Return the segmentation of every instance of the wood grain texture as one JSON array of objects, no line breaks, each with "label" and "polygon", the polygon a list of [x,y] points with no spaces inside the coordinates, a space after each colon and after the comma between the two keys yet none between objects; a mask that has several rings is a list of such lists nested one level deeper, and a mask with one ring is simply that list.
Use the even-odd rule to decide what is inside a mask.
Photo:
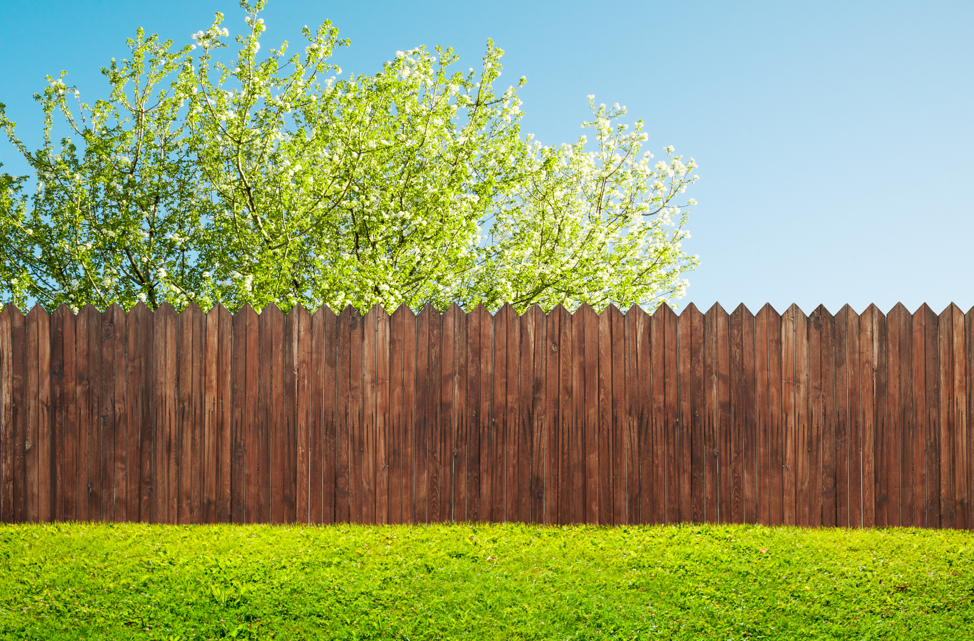
[{"label": "wood grain texture", "polygon": [[765,526],[770,525],[770,501],[771,451],[770,442],[771,436],[769,411],[770,407],[769,394],[769,325],[772,312],[771,306],[766,303],[755,316],[755,414],[756,428],[755,433],[756,509],[755,522]]},{"label": "wood grain texture", "polygon": [[821,305],[808,316],[794,305],[781,315],[767,305],[754,316],[742,305],[729,315],[717,304],[704,315],[691,305],[679,316],[664,304],[651,316],[639,307],[542,311],[536,307],[519,316],[509,304],[493,315],[485,308],[387,312],[377,307],[363,317],[351,307],[338,316],[325,308],[311,314],[298,305],[286,315],[270,305],[259,315],[246,306],[234,314],[218,306],[205,313],[193,304],[179,314],[168,304],[153,312],[140,303],[127,314],[121,308],[45,311],[38,306],[25,316],[11,305],[0,311],[0,517],[5,522],[63,520],[177,523],[222,522],[380,523],[513,521],[531,523],[630,523],[735,522],[836,527],[886,526],[971,528],[972,433],[966,413],[974,390],[974,323],[953,304],[938,316],[924,304],[912,314],[900,304],[885,315],[872,305],[859,316],[848,305],[833,316]]},{"label": "wood grain texture", "polygon": [[705,339],[704,332],[704,316],[692,302],[681,315],[681,322],[684,315],[690,317],[690,377],[691,415],[690,431],[691,453],[690,467],[691,505],[690,521],[694,523],[704,523],[707,519],[706,472],[707,447],[706,430],[708,424],[706,410],[706,394],[704,360]]},{"label": "wood grain texture", "polygon": [[822,397],[821,444],[822,452],[821,483],[822,527],[836,527],[836,483],[835,404],[835,319],[823,305],[821,311],[821,347]]}]

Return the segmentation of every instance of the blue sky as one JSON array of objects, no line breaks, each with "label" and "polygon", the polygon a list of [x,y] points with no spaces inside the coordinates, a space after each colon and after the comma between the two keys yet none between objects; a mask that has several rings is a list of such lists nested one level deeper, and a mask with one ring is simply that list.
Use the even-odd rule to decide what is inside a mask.
[{"label": "blue sky", "polygon": [[[971,203],[974,168],[974,2],[617,2],[600,6],[590,2],[536,2],[432,3],[271,0],[263,16],[269,28],[262,40],[268,48],[285,39],[297,44],[301,27],[331,20],[353,44],[335,57],[345,73],[374,73],[398,51],[424,44],[451,46],[461,55],[460,66],[476,66],[489,38],[505,50],[504,86],[525,75],[523,129],[549,145],[575,140],[588,113],[586,94],[595,94],[597,102],[626,104],[631,119],[645,120],[649,150],[661,157],[666,144],[698,161],[701,180],[686,194],[699,202],[690,215],[688,250],[702,258],[680,307],[692,302],[704,310],[718,301],[729,311],[742,302],[755,312],[767,301],[780,311],[796,301],[807,313],[821,303],[834,313],[847,302],[858,312],[874,302],[885,312],[900,300],[912,311],[925,301],[938,313],[952,300],[966,311],[974,305],[974,207]],[[110,0],[0,0],[4,29],[0,44],[0,98],[24,139],[35,147],[41,139],[41,113],[30,96],[44,87],[44,76],[64,69],[87,101],[107,96],[107,84],[98,69],[127,52],[124,42],[139,26],[183,45],[221,10],[232,34],[243,28],[243,13],[233,0],[172,0],[152,4]],[[27,166],[5,140],[0,143],[3,171],[26,174]]]}]

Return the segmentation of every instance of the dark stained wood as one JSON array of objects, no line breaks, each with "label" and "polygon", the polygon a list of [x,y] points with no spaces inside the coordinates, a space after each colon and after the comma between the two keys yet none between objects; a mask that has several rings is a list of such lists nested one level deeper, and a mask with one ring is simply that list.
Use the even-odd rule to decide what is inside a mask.
[{"label": "dark stained wood", "polygon": [[885,346],[887,357],[887,410],[886,420],[882,422],[885,433],[883,440],[886,455],[883,467],[886,477],[886,524],[894,527],[900,525],[900,453],[902,425],[902,395],[901,391],[902,371],[900,345],[902,338],[902,319],[906,311],[900,303],[892,309],[887,319],[887,330]]},{"label": "dark stained wood", "polygon": [[451,474],[452,496],[452,506],[451,521],[456,522],[468,522],[467,513],[467,436],[467,388],[468,382],[467,325],[468,317],[455,303],[451,308],[456,317],[457,327],[454,340],[455,347],[454,354],[455,371],[454,378],[454,397],[452,443],[452,470]]},{"label": "dark stained wood", "polygon": [[638,382],[637,407],[636,411],[638,422],[636,427],[639,468],[639,508],[636,522],[641,524],[652,523],[655,517],[654,496],[653,429],[652,419],[653,397],[652,318],[649,314],[643,311],[636,316],[636,362]]},{"label": "dark stained wood", "polygon": [[951,420],[953,415],[953,335],[953,315],[949,306],[939,316],[938,322],[939,332],[939,380],[938,391],[940,463],[940,513],[941,527],[947,529],[955,528],[955,500],[954,485],[955,481],[953,425]]},{"label": "dark stained wood", "polygon": [[408,307],[401,305],[391,316],[389,322],[389,383],[388,418],[386,423],[388,478],[388,523],[399,524],[403,523],[403,469],[402,465],[403,455],[403,427],[406,411],[403,400],[404,316],[409,313]]},{"label": "dark stained wood", "polygon": [[[161,522],[171,524],[178,524],[178,439],[178,424],[179,420],[178,391],[179,356],[177,343],[178,331],[178,317],[174,309],[168,303],[164,303],[157,308],[154,332],[162,349],[155,352],[157,361],[160,354],[164,354],[164,363],[159,363],[163,378],[161,382],[160,411],[163,416],[162,433],[160,437],[161,449],[164,460],[157,468],[162,470],[165,477],[165,502],[162,507]],[[94,390],[96,386],[92,378],[91,386]],[[94,347],[89,343],[89,349]]]},{"label": "dark stained wood", "polygon": [[678,338],[677,355],[679,383],[678,422],[678,440],[679,522],[692,522],[691,486],[692,482],[692,422],[691,373],[692,315],[685,312],[678,317]]},{"label": "dark stained wood", "polygon": [[848,363],[848,388],[850,461],[849,462],[849,510],[851,527],[862,527],[864,522],[863,479],[864,454],[862,449],[863,439],[863,420],[861,390],[861,369],[860,320],[859,315],[849,308],[847,333],[848,341],[847,355]]},{"label": "dark stained wood", "polygon": [[704,357],[705,342],[704,329],[704,316],[692,302],[681,315],[689,317],[691,337],[689,342],[691,415],[690,432],[691,456],[690,464],[691,506],[690,521],[694,523],[702,523],[706,521],[706,475],[707,441],[706,437],[707,421]]},{"label": "dark stained wood", "polygon": [[599,488],[599,505],[598,522],[603,525],[613,524],[613,503],[612,480],[613,473],[612,434],[613,367],[611,315],[612,306],[604,309],[599,316],[598,323],[598,418],[597,440],[599,455],[598,466]]},{"label": "dark stained wood", "polygon": [[[151,403],[152,394],[153,328],[153,314],[140,300],[130,311],[127,318],[127,398],[128,422],[130,434],[128,456],[130,466],[129,485],[129,515],[132,520],[148,523],[152,521],[153,459],[153,439]],[[74,377],[74,362],[70,368],[70,375]]]},{"label": "dark stained wood", "polygon": [[231,371],[233,334],[232,315],[222,305],[217,305],[217,326],[219,333],[219,339],[216,386],[216,423],[218,460],[213,464],[217,471],[216,478],[216,523],[231,523],[231,481],[233,453],[232,420],[232,390]]},{"label": "dark stained wood", "polygon": [[825,308],[820,305],[807,319],[808,386],[807,393],[808,400],[807,411],[806,446],[802,454],[806,457],[807,481],[806,497],[807,503],[807,526],[821,527],[821,472],[823,452],[821,446],[821,426],[823,409],[822,398],[822,370],[821,355],[822,333],[822,314]]},{"label": "dark stained wood", "polygon": [[38,304],[26,316],[25,389],[26,430],[25,435],[25,521],[34,523],[38,522],[38,475],[39,459],[38,394],[38,315],[44,311]]},{"label": "dark stained wood", "polygon": [[[513,306],[505,305],[500,312],[508,314],[507,331],[507,362],[508,374],[507,378],[506,423],[505,441],[508,448],[509,458],[506,468],[507,475],[506,486],[506,521],[523,521],[522,508],[526,505],[522,491],[526,492],[526,479],[522,478],[521,460],[526,455],[523,434],[520,389],[519,385],[521,374],[521,328],[520,319]],[[530,364],[526,364],[526,373],[530,371]]]},{"label": "dark stained wood", "polygon": [[[281,433],[280,441],[275,440],[274,444],[281,443],[280,458],[274,453],[275,464],[281,462],[281,492],[272,490],[273,502],[281,501],[280,522],[293,523],[297,517],[297,507],[298,413],[298,356],[300,336],[298,309],[297,305],[290,309],[283,319],[283,376],[275,376],[275,384],[283,377],[283,413],[280,420],[275,426],[275,435]],[[277,474],[272,474],[272,485],[277,478]]]},{"label": "dark stained wood", "polygon": [[[625,505],[625,524],[639,524],[640,485],[639,436],[640,410],[639,395],[638,354],[639,320],[647,315],[642,308],[634,304],[625,315],[625,416],[623,444],[624,451],[626,504]],[[687,320],[692,317],[687,313]]]},{"label": "dark stained wood", "polygon": [[73,478],[68,478],[72,488],[66,490],[66,496],[73,495],[73,501],[74,519],[80,522],[87,521],[88,512],[87,477],[87,458],[89,414],[88,409],[88,331],[87,327],[88,315],[79,313],[75,320],[75,377],[74,392],[75,412],[74,416],[75,426],[72,435],[73,446],[66,451],[66,458],[73,453],[73,457],[66,460],[66,469],[74,468]]},{"label": "dark stained wood", "polygon": [[905,464],[911,471],[909,492],[912,503],[909,507],[910,524],[916,527],[925,527],[926,478],[925,451],[926,425],[926,377],[925,322],[924,306],[920,306],[911,317],[912,387],[911,391],[912,410],[909,420],[909,429],[910,437],[906,442]]},{"label": "dark stained wood", "polygon": [[[328,392],[329,399],[325,400],[325,386],[324,382],[326,353],[325,340],[325,315],[331,313],[327,307],[322,306],[309,317],[309,366],[308,467],[308,521],[313,524],[321,524],[326,522],[322,512],[324,503],[323,497],[325,482],[323,469],[327,464],[323,441],[325,430],[325,423],[323,406],[330,401],[333,405],[334,387],[333,383]],[[334,487],[334,477],[328,484],[329,491]],[[330,345],[334,349],[334,341]]]},{"label": "dark stained wood", "polygon": [[493,433],[492,418],[493,414],[494,346],[494,330],[493,319],[481,305],[480,344],[479,362],[480,374],[479,444],[479,471],[480,495],[479,520],[484,522],[490,520],[492,509],[492,495]]},{"label": "dark stained wood", "polygon": [[256,504],[252,507],[248,502],[247,513],[247,522],[271,522],[271,433],[273,426],[273,409],[272,392],[274,373],[272,347],[274,341],[271,309],[269,305],[261,310],[258,319],[258,390],[256,423],[257,427],[256,442],[252,450],[248,442],[248,474],[255,474],[256,496]]},{"label": "dark stained wood", "polygon": [[890,478],[891,474],[890,467],[895,460],[890,452],[892,444],[889,404],[889,357],[888,326],[886,318],[877,308],[874,338],[876,347],[874,413],[875,436],[876,496],[876,526],[883,527],[894,525],[890,518]]},{"label": "dark stained wood", "polygon": [[481,395],[483,390],[483,360],[482,349],[489,349],[489,334],[485,343],[483,339],[483,326],[492,320],[484,305],[479,305],[468,315],[466,327],[466,363],[467,371],[465,433],[465,459],[466,521],[475,523],[483,521],[481,509],[481,447],[483,432],[483,400]]},{"label": "dark stained wood", "polygon": [[11,347],[12,369],[11,386],[13,438],[13,513],[12,522],[22,523],[28,520],[27,460],[28,456],[27,444],[30,437],[28,433],[28,413],[26,405],[29,401],[28,382],[28,373],[26,363],[26,357],[29,352],[27,344],[27,320],[23,314],[13,306],[8,306],[11,323]]},{"label": "dark stained wood", "polygon": [[[66,318],[74,319],[69,310],[65,316],[66,307],[62,305],[50,315],[50,379],[51,429],[50,482],[48,493],[51,503],[51,520],[64,521],[63,491],[64,485],[64,421],[66,410],[64,400],[64,324]],[[0,441],[0,451],[4,447]]]},{"label": "dark stained wood", "polygon": [[729,314],[718,305],[716,318],[717,342],[717,407],[718,411],[717,432],[717,443],[719,443],[719,473],[720,493],[718,509],[719,518],[722,523],[731,522],[733,515],[733,457],[725,455],[729,450],[731,430],[730,397]]},{"label": "dark stained wood", "polygon": [[599,524],[600,504],[599,461],[601,454],[598,437],[599,421],[599,389],[598,374],[599,356],[598,352],[599,318],[596,312],[587,304],[583,304],[576,312],[576,316],[583,320],[583,334],[586,347],[583,353],[583,364],[585,396],[584,400],[583,445],[585,490],[584,491],[584,523]]},{"label": "dark stained wood", "polygon": [[[62,508],[59,519],[71,521],[77,521],[78,502],[79,492],[77,482],[78,442],[78,431],[76,389],[76,335],[77,325],[76,318],[69,308],[63,305],[55,312],[61,316],[60,336],[62,345],[61,360],[62,415],[60,419],[61,424],[62,470],[58,492],[59,503]],[[4,332],[9,331],[3,322],[4,314],[0,314],[0,353],[4,348],[4,343],[9,341],[9,336],[4,337]],[[6,366],[2,364],[4,357],[0,354],[0,375],[3,381],[7,381]],[[10,418],[5,408],[0,401],[0,418],[6,422]],[[141,520],[148,522],[150,513],[148,509]],[[146,394],[140,400],[148,398]]]},{"label": "dark stained wood", "polygon": [[232,458],[230,462],[231,491],[230,504],[231,522],[238,524],[256,521],[258,493],[257,470],[259,446],[258,422],[247,413],[247,366],[248,358],[247,324],[255,314],[250,305],[246,305],[233,316],[232,325],[231,388],[231,448]]},{"label": "dark stained wood", "polygon": [[362,523],[365,516],[364,508],[365,496],[363,485],[365,444],[364,440],[365,408],[363,403],[364,367],[364,346],[366,323],[358,311],[353,309],[350,317],[349,376],[349,403],[348,407],[349,425],[350,457],[349,491],[350,519],[352,523]]},{"label": "dark stained wood", "polygon": [[287,457],[291,450],[289,440],[290,433],[287,423],[285,393],[287,378],[285,367],[285,356],[289,346],[285,340],[285,318],[283,312],[272,303],[262,310],[261,315],[269,314],[270,359],[269,363],[271,372],[267,428],[267,433],[262,440],[262,447],[268,447],[263,456],[266,463],[267,476],[261,479],[266,482],[267,504],[271,523],[280,524],[286,522],[287,511],[286,498],[287,488],[289,484]]},{"label": "dark stained wood", "polygon": [[912,316],[902,304],[897,304],[899,309],[897,323],[899,335],[899,401],[896,408],[899,426],[897,430],[898,449],[896,459],[898,493],[894,498],[898,501],[899,525],[912,528],[915,524],[915,517],[913,491],[913,443],[915,439],[913,368],[913,337]]},{"label": "dark stained wood", "polygon": [[835,355],[834,351],[835,339],[835,318],[822,306],[821,320],[822,324],[821,335],[822,409],[821,432],[822,454],[821,481],[822,527],[836,527],[836,489],[835,422]]},{"label": "dark stained wood", "polygon": [[546,425],[545,441],[546,445],[544,479],[544,512],[542,522],[549,524],[559,524],[559,502],[561,498],[561,479],[559,474],[563,441],[568,436],[563,431],[564,419],[561,412],[560,397],[561,377],[562,373],[560,359],[564,350],[562,343],[561,323],[564,307],[558,304],[545,318],[545,337],[543,353],[545,360],[545,404]]},{"label": "dark stained wood", "polygon": [[925,388],[924,447],[925,471],[925,527],[941,527],[940,489],[941,485],[940,469],[939,414],[939,382],[940,362],[938,317],[925,303],[920,309],[924,319]]},{"label": "dark stained wood", "polygon": [[677,358],[678,337],[677,332],[678,323],[676,315],[664,302],[660,307],[663,311],[664,334],[664,374],[666,383],[665,388],[664,415],[664,436],[666,444],[666,523],[677,523],[680,517],[679,504],[681,479],[680,474],[680,462],[682,457],[680,451],[682,434],[678,421],[679,412],[678,399],[679,372]]},{"label": "dark stained wood", "polygon": [[652,315],[650,334],[652,367],[651,444],[651,450],[649,471],[652,475],[652,518],[648,523],[666,524],[666,475],[667,471],[666,442],[666,415],[665,394],[668,381],[666,376],[665,321],[665,309],[661,304]]},{"label": "dark stained wood", "polygon": [[431,523],[442,522],[445,510],[443,503],[448,500],[443,494],[444,484],[442,478],[444,470],[443,432],[446,428],[443,424],[443,353],[444,349],[442,316],[431,309],[429,328],[429,403],[427,411],[428,429],[427,454],[428,476],[428,518]]},{"label": "dark stained wood", "polygon": [[494,385],[493,389],[494,401],[493,410],[494,414],[492,447],[493,451],[493,460],[492,471],[494,482],[492,491],[494,506],[495,522],[510,520],[513,500],[509,479],[512,473],[510,469],[516,463],[516,440],[512,440],[511,414],[516,415],[517,361],[513,356],[516,352],[517,345],[514,341],[514,334],[511,325],[517,321],[515,311],[508,306],[504,306],[494,314]]},{"label": "dark stained wood", "polygon": [[795,508],[796,522],[801,526],[810,526],[811,492],[811,460],[813,456],[811,449],[810,377],[809,336],[809,328],[808,317],[795,305],[795,408],[796,420],[795,461],[796,479]]},{"label": "dark stained wood", "polygon": [[13,376],[11,330],[11,316],[13,305],[7,305],[0,312],[0,522],[7,523],[14,522],[14,452],[15,434],[13,426],[13,411],[12,392]]},{"label": "dark stained wood", "polygon": [[742,397],[744,404],[742,415],[743,425],[743,438],[741,442],[743,467],[743,520],[747,523],[756,523],[757,503],[757,461],[756,457],[757,449],[756,397],[755,380],[756,375],[755,354],[755,317],[747,308],[742,306],[743,323],[742,332]]},{"label": "dark stained wood", "polygon": [[567,309],[559,306],[556,310],[559,316],[559,408],[560,418],[558,426],[559,432],[559,487],[558,524],[578,523],[579,517],[574,507],[579,504],[579,498],[574,493],[580,478],[573,467],[577,446],[573,444],[577,439],[576,396],[574,392],[574,379],[575,361],[573,319]]},{"label": "dark stained wood", "polygon": [[[103,399],[104,391],[104,354],[102,317],[94,307],[90,305],[84,308],[83,312],[87,312],[89,318],[87,327],[88,331],[89,397],[88,407],[89,413],[88,448],[88,475],[89,501],[88,512],[89,520],[105,522],[106,518],[105,493],[106,487],[104,453],[105,420]],[[170,508],[170,517],[174,519],[174,503]],[[170,485],[175,484],[170,472]]]},{"label": "dark stained wood", "polygon": [[376,362],[375,407],[375,514],[376,522],[380,524],[389,524],[390,462],[389,449],[392,439],[388,436],[389,424],[390,390],[390,317],[384,309],[380,307],[376,310],[376,331],[375,340]]},{"label": "dark stained wood", "polygon": [[797,430],[796,420],[797,416],[796,397],[796,326],[795,317],[798,310],[797,305],[792,305],[781,317],[781,335],[782,375],[781,382],[782,422],[782,459],[783,463],[782,488],[782,524],[797,525],[796,503],[796,493],[797,471],[795,458]]},{"label": "dark stained wood", "polygon": [[772,312],[770,305],[766,304],[756,313],[754,322],[755,332],[755,431],[754,452],[756,476],[756,505],[755,522],[765,526],[770,524],[769,482],[771,473],[770,464],[770,441],[769,392],[769,366],[768,333],[770,316]]},{"label": "dark stained wood", "polygon": [[743,394],[743,381],[744,377],[743,364],[743,303],[730,314],[728,322],[730,411],[729,429],[721,443],[721,461],[730,473],[727,500],[730,509],[726,521],[733,523],[744,523],[743,442],[744,420],[746,405]]},{"label": "dark stained wood", "polygon": [[335,467],[335,510],[334,523],[350,523],[351,479],[351,439],[349,407],[351,346],[351,330],[353,307],[347,306],[336,319],[336,348],[335,371],[336,404],[334,413],[336,462]]},{"label": "dark stained wood", "polygon": [[104,314],[111,314],[111,323],[114,327],[115,339],[111,354],[105,354],[106,358],[111,358],[112,379],[114,387],[111,411],[114,428],[113,483],[113,521],[123,522],[134,520],[129,514],[129,505],[130,473],[135,477],[135,470],[130,470],[129,455],[129,444],[128,401],[127,390],[128,386],[127,341],[127,318],[123,309],[114,303]]},{"label": "dark stained wood", "polygon": [[414,492],[413,511],[415,523],[431,523],[429,503],[430,481],[429,476],[430,418],[430,358],[431,354],[430,337],[430,327],[437,313],[428,305],[416,316],[415,379],[416,396],[415,396],[413,468],[414,472]]},{"label": "dark stained wood", "polygon": [[441,317],[440,368],[438,402],[437,438],[438,488],[438,509],[436,517],[437,522],[451,522],[454,516],[454,458],[456,423],[455,405],[457,382],[457,338],[460,330],[455,306],[451,306]]},{"label": "dark stained wood", "polygon": [[545,427],[548,420],[546,412],[546,388],[545,381],[547,348],[548,338],[545,331],[545,315],[539,306],[535,306],[526,312],[527,326],[530,330],[532,339],[531,347],[532,361],[530,396],[529,432],[530,452],[529,512],[528,521],[534,523],[544,523],[545,491],[545,471],[547,444],[547,434]]},{"label": "dark stained wood", "polygon": [[377,317],[379,306],[373,306],[366,315],[363,322],[362,361],[362,397],[361,452],[362,522],[366,524],[376,524],[376,498],[377,462],[376,458],[377,434],[376,398],[378,377],[377,369]]},{"label": "dark stained wood", "polygon": [[849,327],[850,317],[853,313],[850,306],[844,305],[835,316],[835,338],[834,357],[835,379],[835,482],[836,527],[849,527],[853,522],[852,508],[850,500],[851,469],[853,458],[852,448],[853,444],[852,433],[856,426],[854,418],[850,412],[849,390],[850,386],[851,358]]},{"label": "dark stained wood", "polygon": [[877,522],[877,464],[882,460],[875,456],[877,427],[876,422],[877,407],[876,372],[878,365],[878,352],[879,336],[877,315],[880,311],[872,304],[863,313],[860,318],[860,389],[862,428],[859,435],[862,455],[862,527],[874,527]]},{"label": "dark stained wood", "polygon": [[573,403],[570,439],[569,468],[570,468],[571,488],[567,495],[571,497],[571,523],[584,523],[586,519],[586,411],[585,358],[586,344],[585,327],[587,319],[595,313],[582,314],[578,312],[588,306],[582,305],[572,317],[572,373]]},{"label": "dark stained wood", "polygon": [[952,353],[953,389],[951,420],[953,439],[954,461],[953,466],[954,476],[954,527],[958,529],[969,529],[971,525],[969,521],[968,508],[968,486],[969,466],[968,453],[969,439],[967,419],[967,355],[964,313],[952,302],[948,309],[952,317]]},{"label": "dark stained wood", "polygon": [[492,414],[490,420],[490,430],[489,447],[491,454],[485,476],[489,475],[490,485],[485,490],[490,499],[490,521],[501,522],[505,521],[506,506],[505,508],[507,474],[506,437],[508,368],[507,363],[508,313],[503,307],[493,315],[493,395]]},{"label": "dark stained wood", "polygon": [[624,439],[626,384],[625,318],[621,311],[613,305],[609,307],[609,319],[611,323],[612,381],[611,408],[611,429],[610,433],[611,451],[611,485],[612,507],[611,522],[617,525],[626,524],[626,475]]},{"label": "dark stained wood", "polygon": [[50,318],[44,308],[38,306],[39,312],[37,317],[38,355],[36,363],[38,383],[37,400],[37,520],[41,522],[49,522],[53,520],[53,503],[52,499],[53,483],[52,468],[54,453],[54,439],[52,429],[51,402],[51,351]]},{"label": "dark stained wood", "polygon": [[962,415],[964,435],[964,468],[966,472],[966,497],[965,502],[967,525],[967,530],[974,530],[974,459],[974,430],[969,417],[970,405],[974,400],[974,307],[964,316],[955,316],[960,323],[963,318],[964,326],[964,375],[966,399]]},{"label": "dark stained wood", "polygon": [[783,412],[782,394],[783,390],[783,327],[782,316],[769,305],[768,312],[768,391],[769,475],[769,524],[773,526],[784,524],[784,477],[785,469],[784,428],[785,422]]},{"label": "dark stained wood", "polygon": [[297,457],[296,465],[295,520],[300,523],[311,523],[310,493],[312,481],[310,467],[311,435],[311,401],[310,397],[312,377],[311,348],[311,318],[307,310],[300,304],[296,306],[298,316],[297,363],[297,414],[295,423],[297,443],[295,449]]},{"label": "dark stained wood", "polygon": [[716,304],[706,312],[704,320],[704,396],[706,415],[704,428],[705,476],[705,518],[707,523],[718,523],[720,519],[719,508],[719,488],[720,484],[719,473],[718,411],[717,398],[718,391],[717,368],[718,357],[717,346],[717,315],[721,308]]},{"label": "dark stained wood", "polygon": [[177,332],[178,368],[177,380],[178,398],[178,422],[177,426],[178,440],[178,520],[179,524],[200,522],[202,497],[201,493],[202,471],[201,461],[202,439],[200,403],[202,395],[200,391],[202,367],[202,331],[203,313],[192,303],[179,315]]},{"label": "dark stained wood", "polygon": [[403,320],[403,402],[402,445],[403,449],[402,464],[402,505],[403,523],[415,523],[414,501],[416,482],[415,466],[417,442],[414,428],[418,415],[421,410],[417,402],[417,323],[415,315],[410,308],[405,308]]}]

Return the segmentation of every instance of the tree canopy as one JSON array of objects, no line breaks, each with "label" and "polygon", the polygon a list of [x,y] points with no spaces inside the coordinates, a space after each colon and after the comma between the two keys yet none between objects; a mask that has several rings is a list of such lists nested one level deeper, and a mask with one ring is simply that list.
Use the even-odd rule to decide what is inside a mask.
[{"label": "tree canopy", "polygon": [[[479,71],[457,72],[455,52],[440,47],[399,52],[374,75],[346,75],[330,60],[334,51],[349,44],[330,22],[304,32],[304,50],[292,54],[287,42],[261,54],[263,0],[243,4],[245,29],[231,40],[222,15],[180,49],[140,30],[127,42],[132,56],[101,70],[112,87],[109,99],[86,103],[60,72],[35,98],[44,110],[44,145],[31,152],[0,104],[0,124],[36,176],[0,175],[0,297],[24,307],[30,300],[53,306],[160,304],[239,307],[243,304],[343,308],[447,306],[455,301],[469,310],[481,302],[492,310],[509,301],[519,312],[530,306],[639,304],[650,308],[681,296],[698,259],[682,250],[690,204],[680,196],[697,178],[693,158],[686,162],[667,146],[665,161],[643,152],[643,122],[621,123],[626,108],[597,105],[589,95],[593,118],[582,126],[590,133],[569,144],[546,146],[521,132],[520,86],[497,89],[503,51],[489,41]],[[66,135],[55,138],[55,119]]]}]

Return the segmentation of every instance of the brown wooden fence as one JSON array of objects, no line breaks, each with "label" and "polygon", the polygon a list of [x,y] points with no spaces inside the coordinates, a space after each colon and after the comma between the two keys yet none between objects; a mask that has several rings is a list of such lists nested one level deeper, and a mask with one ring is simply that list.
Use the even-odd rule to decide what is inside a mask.
[{"label": "brown wooden fence", "polygon": [[691,304],[679,317],[665,305],[650,316],[639,308],[541,312],[447,310],[344,312],[244,308],[234,315],[218,306],[206,314],[193,305],[179,315],[168,304],[153,313],[141,304],[127,314],[120,308],[21,312],[9,305],[0,314],[0,511],[3,522],[63,520],[175,523],[252,522],[426,523],[448,521],[510,521],[599,524],[713,522],[847,526],[973,527],[969,497],[974,481],[967,408],[974,398],[974,316],[951,305],[938,316],[925,305],[912,314],[899,304],[886,317],[873,305],[859,315],[847,306],[833,316],[821,306],[808,317],[795,305],[780,315],[767,304],[755,316],[742,305],[729,315],[718,305],[703,314]]}]

